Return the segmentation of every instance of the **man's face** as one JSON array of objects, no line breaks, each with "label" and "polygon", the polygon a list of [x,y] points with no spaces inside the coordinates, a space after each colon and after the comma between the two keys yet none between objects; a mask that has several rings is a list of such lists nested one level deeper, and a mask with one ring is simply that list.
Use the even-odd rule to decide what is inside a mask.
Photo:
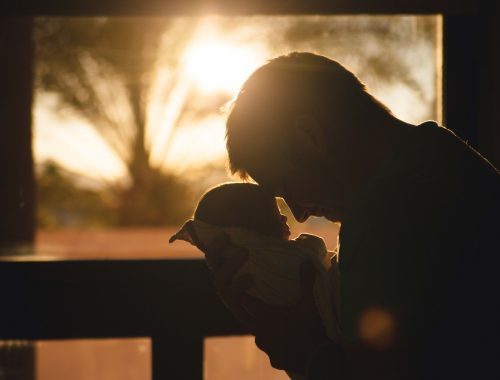
[{"label": "man's face", "polygon": [[260,167],[256,166],[249,173],[252,178],[261,186],[265,188],[275,196],[283,198],[289,207],[297,221],[301,223],[306,221],[310,216],[323,217],[331,221],[336,222],[340,220],[341,210],[340,196],[336,195],[335,184],[332,182],[328,172],[326,162],[324,166],[312,165],[308,159],[301,163],[293,163],[276,157],[276,159],[270,160],[269,164]]}]

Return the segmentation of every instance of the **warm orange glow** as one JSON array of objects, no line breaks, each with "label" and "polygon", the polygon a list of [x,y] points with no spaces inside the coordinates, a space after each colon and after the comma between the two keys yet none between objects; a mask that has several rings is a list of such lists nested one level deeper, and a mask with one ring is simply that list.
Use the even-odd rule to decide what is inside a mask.
[{"label": "warm orange glow", "polygon": [[359,327],[359,335],[362,341],[374,348],[381,349],[387,349],[394,343],[396,331],[396,325],[393,316],[387,311],[381,308],[370,308],[363,313],[360,319],[358,329]]},{"label": "warm orange glow", "polygon": [[210,38],[206,39],[202,37],[194,41],[192,46],[188,50],[185,57],[185,63],[186,75],[193,80],[200,89],[205,92],[210,92],[223,91],[232,94],[236,92],[253,70],[263,63],[263,57],[258,51],[250,47],[238,46],[227,41],[221,37]]},{"label": "warm orange glow", "polygon": [[[225,148],[224,131],[225,117],[222,112],[215,112],[198,119],[185,121],[178,124],[182,117],[183,107],[190,101],[189,97],[194,89],[202,93],[203,98],[209,99],[222,93],[229,97],[235,96],[243,83],[253,71],[265,62],[265,54],[262,45],[236,39],[237,33],[228,34],[223,32],[215,19],[207,18],[200,21],[193,38],[186,48],[181,61],[182,67],[168,103],[161,105],[163,113],[159,123],[150,134],[151,152],[151,161],[160,166],[181,172],[187,169],[211,162],[222,161],[226,153]],[[171,141],[166,148],[164,143],[169,137]]]},{"label": "warm orange glow", "polygon": [[[157,66],[151,67],[151,87],[147,95],[146,140],[150,162],[156,167],[182,172],[211,163],[220,166],[226,154],[224,140],[224,115],[216,110],[219,105],[204,108],[204,100],[225,99],[235,95],[248,76],[268,59],[294,51],[310,51],[327,56],[339,61],[359,76],[368,85],[369,91],[390,107],[396,116],[411,123],[440,118],[441,16],[361,16],[283,16],[227,17],[211,16],[189,19],[179,18],[173,29],[164,36],[185,36],[178,41],[174,38],[166,39],[158,52]],[[60,115],[54,106],[56,98],[53,94],[37,92],[34,114],[34,151],[37,163],[51,158],[73,172],[98,180],[126,180],[127,174],[126,162],[116,155],[90,122],[83,119],[76,113]],[[102,98],[108,109],[117,110],[112,112],[125,126],[130,123],[131,115],[119,86],[111,80]],[[429,38],[430,34],[422,32],[421,21],[434,18],[436,37]],[[386,70],[384,65],[369,63],[386,61],[386,56],[398,70]],[[174,65],[168,60],[174,52],[179,55]],[[117,51],[118,56],[126,53]]]}]

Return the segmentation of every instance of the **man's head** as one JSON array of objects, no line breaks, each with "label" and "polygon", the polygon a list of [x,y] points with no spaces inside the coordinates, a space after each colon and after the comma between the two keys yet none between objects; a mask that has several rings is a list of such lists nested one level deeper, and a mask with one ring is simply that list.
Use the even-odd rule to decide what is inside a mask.
[{"label": "man's head", "polygon": [[389,110],[367,92],[363,83],[352,73],[336,62],[325,57],[308,53],[293,53],[272,60],[255,71],[243,85],[231,108],[227,121],[227,147],[231,171],[244,178],[250,176],[277,196],[284,198],[298,221],[305,221],[310,215],[324,216],[331,220],[340,220],[348,196],[360,165],[363,160],[370,135],[374,134],[373,130],[394,120]]},{"label": "man's head", "polygon": [[197,219],[216,226],[223,227],[238,227],[245,228],[259,232],[267,236],[288,240],[290,233],[286,216],[282,215],[277,205],[275,197],[257,185],[249,183],[226,183],[213,188],[206,192],[202,197],[197,206],[194,216]]}]

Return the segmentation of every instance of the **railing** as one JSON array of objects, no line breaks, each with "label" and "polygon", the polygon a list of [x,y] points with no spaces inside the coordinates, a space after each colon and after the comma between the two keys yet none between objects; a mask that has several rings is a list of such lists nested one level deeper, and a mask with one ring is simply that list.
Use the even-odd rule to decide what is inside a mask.
[{"label": "railing", "polygon": [[204,262],[200,260],[178,260],[146,261],[129,260],[125,261],[0,261],[0,340],[20,339],[29,340],[129,337],[148,337],[152,338],[153,379],[201,379],[203,372],[203,339],[208,336],[239,335],[246,333],[219,301],[212,287]]}]

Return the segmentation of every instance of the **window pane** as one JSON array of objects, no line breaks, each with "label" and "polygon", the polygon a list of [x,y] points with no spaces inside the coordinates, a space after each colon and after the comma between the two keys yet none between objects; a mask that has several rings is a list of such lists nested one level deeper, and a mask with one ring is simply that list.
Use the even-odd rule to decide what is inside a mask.
[{"label": "window pane", "polygon": [[128,338],[126,339],[93,339],[25,342],[0,341],[0,378],[23,380],[145,380],[152,378],[151,367],[151,341],[147,338]]},{"label": "window pane", "polygon": [[[417,123],[430,119],[441,120],[441,16],[356,16],[293,16],[138,18],[37,18],[35,27],[36,55],[36,100],[34,106],[34,147],[37,172],[38,210],[37,254],[66,258],[200,258],[200,253],[179,242],[169,247],[168,238],[192,213],[198,198],[208,187],[231,179],[225,169],[224,116],[220,109],[237,93],[239,87],[251,72],[270,58],[293,51],[312,51],[337,60],[357,74],[373,94],[389,106],[397,116],[408,122]],[[336,244],[336,228],[317,219],[300,226],[289,217],[293,235],[306,230],[327,237],[332,250]]]}]

